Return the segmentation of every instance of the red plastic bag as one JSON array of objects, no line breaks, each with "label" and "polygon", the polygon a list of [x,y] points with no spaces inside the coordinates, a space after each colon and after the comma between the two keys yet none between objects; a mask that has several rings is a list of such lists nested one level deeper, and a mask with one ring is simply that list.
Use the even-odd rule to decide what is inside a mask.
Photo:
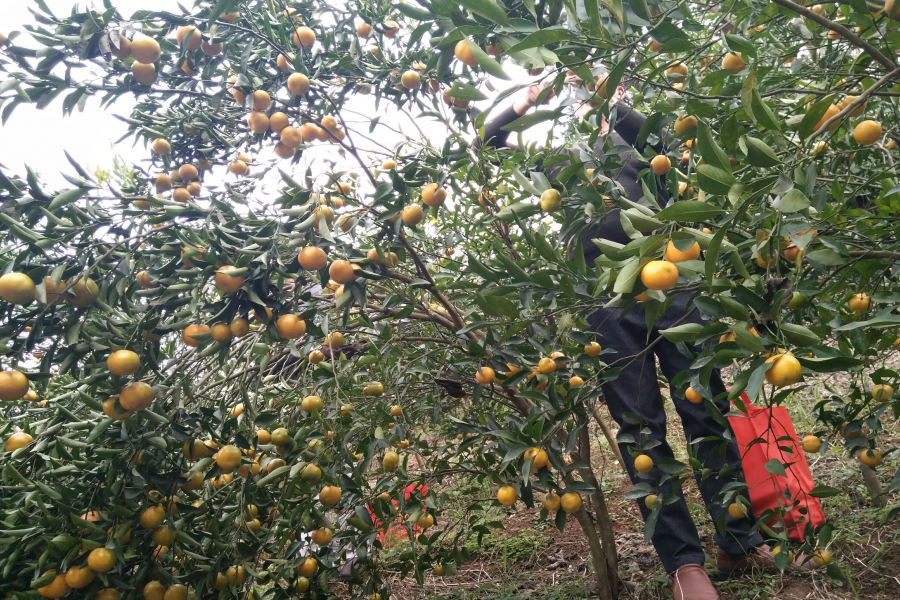
[{"label": "red plastic bag", "polygon": [[[741,453],[743,468],[752,506],[755,514],[760,515],[767,509],[778,511],[785,507],[790,507],[783,516],[770,519],[768,525],[777,531],[786,530],[791,540],[804,542],[804,530],[808,523],[817,526],[825,522],[825,518],[819,500],[808,494],[815,486],[806,458],[793,424],[785,407],[779,406],[769,409],[752,406],[746,394],[740,394],[747,408],[746,416],[732,416],[728,417]],[[772,459],[777,459],[786,465],[786,476],[775,475],[766,470],[765,464]],[[764,441],[752,443],[760,439]]]},{"label": "red plastic bag", "polygon": [[[388,525],[387,530],[379,531],[377,538],[387,548],[392,547],[394,544],[407,538],[407,530],[404,525],[404,518],[400,515],[395,521]],[[419,495],[424,500],[428,492],[428,486],[424,484],[412,484],[404,488],[404,499],[408,501],[413,494]],[[367,505],[367,509],[373,522],[373,526],[377,529],[381,529],[381,524],[371,507]],[[414,523],[412,526],[413,535],[418,535],[421,529]],[[395,508],[399,505],[396,499],[392,499],[391,501]]]}]

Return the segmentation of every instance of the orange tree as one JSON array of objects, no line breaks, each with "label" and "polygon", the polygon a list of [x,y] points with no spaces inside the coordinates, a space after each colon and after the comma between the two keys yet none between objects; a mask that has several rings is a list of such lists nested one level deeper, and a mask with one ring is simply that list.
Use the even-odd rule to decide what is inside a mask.
[{"label": "orange tree", "polygon": [[[700,346],[695,368],[671,382],[695,402],[708,402],[711,369],[732,366],[732,400],[745,391],[756,403],[778,405],[818,373],[848,372],[849,378],[814,407],[822,426],[803,442],[807,452],[825,451],[820,438],[832,435],[866,466],[877,467],[890,450],[878,446],[884,422],[900,414],[893,392],[898,372],[885,362],[896,342],[897,185],[894,179],[898,34],[891,16],[862,1],[807,8],[789,1],[715,3],[434,1],[415,4],[198,0],[187,14],[142,10],[126,20],[113,8],[56,17],[40,1],[30,46],[14,35],[1,39],[3,120],[24,102],[44,107],[59,97],[67,114],[94,95],[108,107],[121,96],[135,96],[127,133],[147,147],[147,161],[110,179],[86,172],[72,156],[71,188],[50,191],[31,170],[22,178],[2,170],[2,409],[0,591],[16,596],[178,599],[252,591],[256,597],[323,596],[353,554],[352,593],[387,598],[378,532],[397,520],[412,533],[412,545],[390,566],[404,575],[446,574],[467,557],[462,542],[498,526],[486,506],[542,503],[561,529],[571,512],[589,541],[601,598],[617,596],[615,539],[590,454],[602,383],[631,359],[602,351],[584,318],[606,304],[644,312],[651,324],[676,294],[688,294],[708,324],[683,323],[664,332],[668,339]],[[490,110],[520,85],[475,108],[514,63],[540,74],[561,94],[569,70],[586,83],[600,76],[597,112],[616,118],[602,97],[628,73],[635,106],[648,117],[641,138],[673,142],[662,158],[646,149],[648,198],[660,173],[677,201],[664,209],[625,194],[614,178],[617,158],[590,155],[600,129],[559,109],[538,111],[511,124],[513,132],[552,119],[576,152],[492,150],[475,142]],[[634,240],[625,246],[597,238],[603,257],[586,265],[579,233],[606,217],[619,218]],[[460,521],[444,522],[442,489],[450,480],[472,494],[469,509]],[[437,125],[445,143],[396,135],[397,116]],[[805,548],[827,563],[831,528],[810,530]],[[658,482],[648,475],[628,495],[659,510]],[[679,484],[704,465],[672,461],[659,467]],[[538,159],[571,161],[550,180],[534,168]],[[780,547],[788,543],[769,511],[759,521]],[[739,511],[747,492],[736,486],[719,499]],[[652,440],[619,440],[637,458]],[[594,90],[583,84],[570,95],[587,100]],[[825,497],[843,492],[820,486],[812,494]],[[427,497],[403,492],[427,483]],[[769,463],[773,477],[790,465]],[[895,475],[885,494],[900,488]]]}]

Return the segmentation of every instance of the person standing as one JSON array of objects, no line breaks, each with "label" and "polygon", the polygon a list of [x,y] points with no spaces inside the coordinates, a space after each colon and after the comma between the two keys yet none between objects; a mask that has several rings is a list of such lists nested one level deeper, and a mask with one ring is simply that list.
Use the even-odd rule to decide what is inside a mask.
[{"label": "person standing", "polygon": [[[622,368],[617,377],[602,384],[607,407],[620,428],[619,439],[640,440],[645,427],[654,446],[643,451],[657,466],[663,458],[675,458],[666,438],[666,412],[658,384],[656,360],[670,383],[681,373],[690,370],[693,359],[681,353],[675,344],[660,336],[660,330],[682,323],[702,323],[687,294],[679,293],[655,324],[648,327],[644,314],[637,306],[629,310],[602,306],[587,317],[590,327],[601,339],[601,344],[616,351],[615,365]],[[743,479],[740,453],[725,419],[714,419],[703,403],[692,403],[673,386],[669,389],[691,452],[711,473],[704,477],[695,469],[698,487],[714,523],[724,521],[724,530],[716,529],[716,564],[719,571],[731,574],[755,570],[778,571],[771,550],[754,527],[755,519],[752,510],[739,519],[729,514],[719,494],[728,485]],[[707,559],[679,481],[654,467],[648,474],[638,473],[627,443],[619,443],[632,482],[652,483],[659,498],[674,495],[675,500],[660,505],[651,540],[667,572],[672,576],[674,600],[715,600],[719,597],[703,565]],[[612,128],[603,115],[596,116],[601,130],[591,156],[595,164],[618,162],[617,168],[605,174],[618,182],[629,200],[636,202],[646,198],[639,174],[649,166],[642,155],[648,145],[639,143],[639,133],[647,118],[625,103],[626,85],[619,85],[609,99],[611,114],[615,108]],[[522,116],[535,105],[547,83],[531,85],[524,96],[484,125],[483,147],[513,147],[503,127]],[[592,239],[601,238],[625,245],[632,240],[621,224],[618,208],[597,214],[581,236],[585,259],[590,266],[601,252]],[[730,410],[726,389],[716,369],[709,381],[710,396],[721,415]],[[575,104],[575,113],[583,119],[597,113],[598,105],[589,100]],[[656,181],[656,204],[663,209],[671,200],[663,180]],[[630,148],[612,161],[603,152],[608,137],[614,147]],[[817,568],[806,556],[799,556],[791,568]],[[653,514],[641,498],[637,503],[645,520]],[[658,153],[665,153],[665,138],[651,147]],[[555,163],[547,175],[549,179],[567,163]]]}]

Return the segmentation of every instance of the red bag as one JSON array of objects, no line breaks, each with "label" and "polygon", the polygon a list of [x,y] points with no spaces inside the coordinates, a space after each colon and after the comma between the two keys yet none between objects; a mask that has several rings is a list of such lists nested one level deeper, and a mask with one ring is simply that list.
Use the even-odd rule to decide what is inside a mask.
[{"label": "red bag", "polygon": [[[387,529],[379,532],[376,538],[383,543],[386,548],[390,548],[396,543],[407,538],[407,531],[404,525],[405,520],[402,516],[398,516],[396,520],[388,525]],[[424,500],[428,492],[428,486],[424,484],[413,484],[404,487],[404,499],[409,500],[412,495],[419,495]],[[367,509],[373,522],[373,526],[377,529],[381,529],[381,524],[371,507],[367,505]],[[417,536],[420,532],[420,528],[414,523],[412,526],[413,535]],[[391,501],[395,508],[399,505],[396,499],[392,499]]]},{"label": "red bag", "polygon": [[[728,417],[741,453],[743,468],[754,513],[759,516],[767,509],[778,510],[783,507],[791,507],[782,517],[775,516],[767,524],[775,530],[787,530],[790,539],[799,542],[804,542],[804,529],[809,522],[815,527],[825,522],[825,518],[819,500],[807,494],[815,485],[804,452],[786,408],[780,405],[769,409],[752,406],[747,395],[742,393],[741,397],[747,407],[746,416],[732,416]],[[765,464],[774,458],[786,465],[786,477],[772,474],[765,469]],[[751,443],[760,439],[764,441]]]}]

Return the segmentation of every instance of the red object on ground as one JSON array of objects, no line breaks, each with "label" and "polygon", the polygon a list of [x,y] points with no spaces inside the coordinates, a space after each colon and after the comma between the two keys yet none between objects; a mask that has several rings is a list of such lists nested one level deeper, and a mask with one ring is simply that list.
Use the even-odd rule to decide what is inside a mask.
[{"label": "red object on ground", "polygon": [[[385,547],[391,547],[394,543],[407,537],[407,531],[404,525],[405,518],[401,515],[385,529],[379,531],[377,537],[378,540],[383,543]],[[420,495],[423,499],[427,496],[428,486],[423,484],[417,485],[409,485],[404,490],[404,499],[407,500],[414,494]],[[376,516],[371,507],[367,505],[367,509],[376,529],[381,529],[382,525]],[[420,531],[419,527],[413,523],[412,530],[414,535],[418,535]],[[398,504],[396,499],[391,499],[392,504],[396,508]]]},{"label": "red object on ground", "polygon": [[[755,516],[760,515],[767,509],[778,510],[790,506],[783,516],[771,518],[767,524],[775,530],[786,529],[790,538],[798,542],[804,542],[804,529],[809,522],[815,527],[826,522],[819,499],[807,495],[815,486],[806,458],[793,424],[785,407],[764,408],[753,406],[744,392],[740,395],[747,408],[744,416],[732,416],[728,417],[741,453],[743,468]],[[774,475],[765,469],[765,464],[772,459],[777,459],[786,465],[786,476]]]}]

